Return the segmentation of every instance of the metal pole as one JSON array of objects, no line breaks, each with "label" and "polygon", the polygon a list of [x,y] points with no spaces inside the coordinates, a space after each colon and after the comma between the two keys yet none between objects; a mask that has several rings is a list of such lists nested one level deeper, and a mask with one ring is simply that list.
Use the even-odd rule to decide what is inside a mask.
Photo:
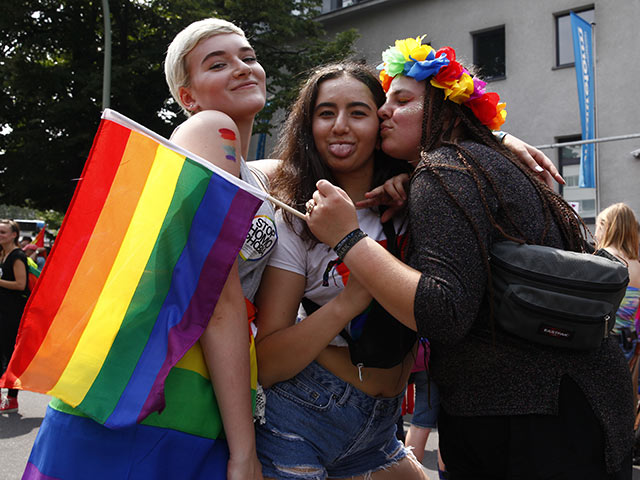
[{"label": "metal pole", "polygon": [[111,68],[111,31],[110,12],[108,0],[102,0],[103,5],[104,27],[104,48],[103,87],[102,106],[103,110],[110,107]]},{"label": "metal pole", "polygon": [[[596,41],[595,22],[591,22],[591,27],[592,47],[593,57],[592,59],[593,71],[594,100],[593,104],[594,108],[594,134],[595,138],[598,138],[598,125],[597,114],[598,110],[597,106],[596,61],[597,57],[596,52]],[[600,213],[600,188],[599,184],[600,176],[599,153],[599,143],[596,142],[594,148],[595,177],[596,193],[596,212]]]},{"label": "metal pole", "polygon": [[595,143],[595,144],[613,141],[627,140],[630,139],[640,138],[640,132],[635,134],[630,134],[617,136],[598,138],[587,140],[573,141],[557,143],[541,145],[537,145],[536,148],[541,149],[553,149],[568,146],[581,145]]}]

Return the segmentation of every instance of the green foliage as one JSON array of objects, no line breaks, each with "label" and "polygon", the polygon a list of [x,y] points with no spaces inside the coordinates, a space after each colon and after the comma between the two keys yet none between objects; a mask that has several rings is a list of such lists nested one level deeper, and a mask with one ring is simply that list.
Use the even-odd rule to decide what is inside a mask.
[{"label": "green foliage", "polygon": [[[100,117],[102,96],[104,26],[101,0],[25,0],[15,2],[3,1],[0,18],[0,67],[3,73],[0,83],[0,202],[62,211],[66,209],[90,148]],[[352,31],[339,35],[332,41],[324,40],[321,25],[313,20],[321,0],[110,0],[112,36],[112,66],[111,107],[164,136],[168,136],[182,118],[178,108],[172,101],[165,82],[162,65],[167,46],[176,33],[193,21],[210,16],[218,16],[232,21],[245,30],[267,72],[269,103],[258,119],[254,133],[268,132],[273,126],[270,122],[276,110],[287,107],[295,95],[300,74],[321,63],[342,58],[350,54],[356,34]]]},{"label": "green foliage", "polygon": [[0,218],[15,219],[44,220],[46,225],[47,231],[57,231],[60,227],[64,218],[64,214],[58,211],[52,210],[40,210],[29,207],[23,207],[12,205],[6,205],[0,204]]}]

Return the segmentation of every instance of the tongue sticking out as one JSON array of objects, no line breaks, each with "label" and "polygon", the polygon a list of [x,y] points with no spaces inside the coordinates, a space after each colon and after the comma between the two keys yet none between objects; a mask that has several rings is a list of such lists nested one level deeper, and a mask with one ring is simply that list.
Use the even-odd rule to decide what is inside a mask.
[{"label": "tongue sticking out", "polygon": [[337,157],[346,157],[352,154],[355,148],[354,144],[343,143],[341,144],[333,144],[329,145],[329,150],[331,154]]}]

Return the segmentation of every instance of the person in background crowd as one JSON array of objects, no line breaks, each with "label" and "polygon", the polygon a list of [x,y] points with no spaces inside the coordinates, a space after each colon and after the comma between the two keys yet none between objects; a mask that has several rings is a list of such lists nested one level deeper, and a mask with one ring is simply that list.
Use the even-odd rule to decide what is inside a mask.
[{"label": "person in background crowd", "polygon": [[24,249],[27,245],[31,244],[31,243],[33,239],[29,236],[24,236],[20,239],[19,244],[20,248]]},{"label": "person in background crowd", "polygon": [[[416,361],[409,379],[409,383],[413,383],[415,394],[415,402],[413,414],[410,421],[410,426],[407,433],[405,444],[412,449],[417,460],[422,463],[429,436],[432,430],[436,429],[440,402],[438,388],[428,372],[428,365],[429,351],[428,342],[420,344],[416,357]],[[445,468],[438,450],[436,448],[438,471],[440,478],[447,478]]]},{"label": "person in background crowd", "polygon": [[[20,229],[17,223],[11,220],[3,219],[0,223],[0,377],[5,371],[13,352],[20,321],[28,297],[27,282],[27,257],[20,247],[18,241],[20,234]],[[7,396],[0,399],[0,413],[13,413],[18,411],[18,390],[10,389]]]},{"label": "person in background crowd", "polygon": [[595,236],[598,248],[603,248],[622,260],[627,265],[629,274],[629,283],[624,297],[616,314],[616,321],[612,333],[618,341],[627,359],[630,359],[633,354],[638,337],[634,321],[635,316],[640,304],[640,275],[638,222],[631,208],[623,203],[617,203],[606,208],[597,216]]}]

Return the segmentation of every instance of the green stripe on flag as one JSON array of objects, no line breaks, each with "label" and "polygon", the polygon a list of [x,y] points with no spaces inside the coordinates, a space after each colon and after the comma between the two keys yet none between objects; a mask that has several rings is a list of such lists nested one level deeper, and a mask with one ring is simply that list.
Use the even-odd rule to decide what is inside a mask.
[{"label": "green stripe on flag", "polygon": [[141,422],[141,424],[173,429],[211,439],[222,437],[222,424],[217,402],[214,395],[211,382],[196,372],[180,368],[174,367],[170,372],[166,380],[165,389],[166,406],[161,413],[155,412],[151,414]]},{"label": "green stripe on flag", "polygon": [[189,233],[191,223],[205,193],[211,176],[211,171],[187,158],[180,173],[170,206],[142,276],[125,315],[119,331],[98,375],[84,399],[77,408],[86,413],[100,423],[104,423],[112,413],[133,372],[146,344],[170,287],[173,269],[184,249]]}]

